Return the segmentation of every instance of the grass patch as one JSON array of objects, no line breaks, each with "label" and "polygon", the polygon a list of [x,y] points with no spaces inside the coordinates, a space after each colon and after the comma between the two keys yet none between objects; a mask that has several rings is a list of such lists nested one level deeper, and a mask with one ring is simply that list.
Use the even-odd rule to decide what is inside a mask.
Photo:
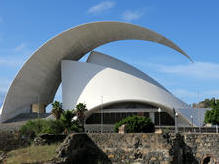
[{"label": "grass patch", "polygon": [[54,145],[35,146],[32,145],[28,147],[15,150],[12,151],[7,153],[8,157],[6,161],[7,164],[14,164],[29,163],[44,162],[50,160],[56,156],[56,150],[58,145],[56,144],[52,144]]}]

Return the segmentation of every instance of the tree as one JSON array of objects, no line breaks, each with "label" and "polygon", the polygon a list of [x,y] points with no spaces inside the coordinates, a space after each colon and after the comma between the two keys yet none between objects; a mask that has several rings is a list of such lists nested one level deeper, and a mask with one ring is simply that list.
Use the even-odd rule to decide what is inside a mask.
[{"label": "tree", "polygon": [[59,120],[62,113],[63,113],[62,105],[63,104],[58,101],[56,101],[52,103],[52,113],[57,120]]},{"label": "tree", "polygon": [[72,120],[75,115],[72,111],[68,110],[65,111],[64,110],[60,117],[61,122],[62,122],[65,127],[65,128],[69,130],[71,128],[72,124]]},{"label": "tree", "polygon": [[217,125],[215,124],[219,125],[219,104],[216,100],[216,102],[212,103],[214,102],[211,103],[212,109],[207,111],[205,114],[205,118],[204,122],[206,123],[210,123],[214,125]]},{"label": "tree", "polygon": [[74,111],[76,114],[77,118],[82,126],[83,128],[84,126],[85,113],[87,110],[86,104],[80,103],[76,105],[76,109]]},{"label": "tree", "polygon": [[219,99],[215,99],[214,97],[210,99],[205,99],[205,100],[200,102],[197,104],[194,103],[193,106],[195,108],[214,108],[216,105],[217,104],[219,103]]},{"label": "tree", "polygon": [[155,131],[154,123],[152,122],[150,118],[142,116],[138,116],[134,115],[135,116],[130,116],[125,118],[119,122],[115,124],[114,131],[117,132],[118,132],[119,127],[123,125],[126,125],[126,131],[129,133],[150,133]]},{"label": "tree", "polygon": [[67,110],[65,111],[61,114],[60,121],[63,123],[65,130],[66,133],[73,132],[81,132],[83,131],[83,127],[80,125],[78,120],[74,120],[72,119],[76,116],[75,112],[74,112],[70,110]]}]

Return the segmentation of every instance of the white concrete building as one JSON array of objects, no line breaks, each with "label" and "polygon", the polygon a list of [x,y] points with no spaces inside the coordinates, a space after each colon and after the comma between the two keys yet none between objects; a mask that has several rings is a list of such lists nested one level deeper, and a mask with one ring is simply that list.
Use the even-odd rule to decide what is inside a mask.
[{"label": "white concrete building", "polygon": [[[86,103],[89,110],[87,117],[88,124],[97,115],[101,108],[104,112],[113,114],[118,113],[127,115],[131,113],[144,113],[152,118],[156,122],[157,109],[161,108],[164,113],[164,118],[169,118],[169,125],[174,124],[174,113],[179,113],[179,124],[184,125],[191,125],[190,115],[195,111],[186,104],[174,96],[160,84],[146,74],[135,68],[123,62],[109,56],[96,52],[92,52],[88,59],[84,64],[77,61],[85,55],[97,47],[110,42],[120,40],[142,40],[155,42],[171,48],[177,51],[191,60],[189,56],[175,44],[163,36],[148,29],[127,23],[117,22],[95,22],[78,26],[68,30],[58,35],[47,42],[38,49],[34,53],[23,66],[13,81],[5,98],[3,105],[0,110],[0,121],[3,122],[15,117],[22,113],[28,113],[32,111],[44,112],[44,107],[51,103],[61,82],[63,83],[63,105],[65,109],[72,109],[78,102]],[[200,124],[194,120],[194,125]]]}]

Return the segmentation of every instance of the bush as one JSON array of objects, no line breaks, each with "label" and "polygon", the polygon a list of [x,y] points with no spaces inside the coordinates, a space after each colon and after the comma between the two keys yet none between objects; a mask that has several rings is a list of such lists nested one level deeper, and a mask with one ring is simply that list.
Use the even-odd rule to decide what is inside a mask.
[{"label": "bush", "polygon": [[71,126],[70,131],[75,132],[79,132],[77,133],[81,132],[84,132],[83,124],[82,126],[78,120],[75,121],[73,121]]},{"label": "bush", "polygon": [[27,137],[33,138],[43,133],[56,134],[62,133],[64,131],[64,127],[63,123],[59,120],[48,120],[39,119],[35,120],[31,120],[29,121],[24,125],[20,128],[20,132],[22,136],[23,135]]},{"label": "bush", "polygon": [[214,106],[212,110],[208,111],[205,113],[205,117],[204,122],[206,123],[210,123],[214,125],[217,125],[215,124],[219,125],[219,105],[215,106]]},{"label": "bush", "polygon": [[65,128],[70,129],[70,128],[72,125],[72,120],[75,115],[72,111],[68,110],[65,111],[61,114],[60,121],[64,124]]},{"label": "bush", "polygon": [[63,132],[65,127],[63,123],[59,120],[48,120],[44,125],[41,132],[40,133],[56,134],[59,134]]},{"label": "bush", "polygon": [[117,132],[118,132],[119,127],[125,124],[126,126],[126,132],[129,133],[150,133],[155,131],[154,123],[150,120],[152,119],[142,116],[138,116],[134,115],[136,116],[130,116],[126,118],[115,124],[114,131]]},{"label": "bush", "polygon": [[68,110],[64,111],[61,115],[60,120],[63,124],[65,128],[65,130],[67,130],[69,132],[83,132],[83,126],[81,126],[79,120],[73,120],[73,119],[76,115],[73,111]]}]

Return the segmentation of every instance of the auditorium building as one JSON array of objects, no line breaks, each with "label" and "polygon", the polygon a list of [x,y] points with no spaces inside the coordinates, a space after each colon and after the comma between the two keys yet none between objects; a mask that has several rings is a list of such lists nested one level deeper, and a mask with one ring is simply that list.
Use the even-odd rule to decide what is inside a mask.
[{"label": "auditorium building", "polygon": [[[60,84],[62,83],[62,95],[63,107],[65,110],[72,109],[79,103],[85,103],[88,109],[85,124],[91,128],[98,129],[103,125],[110,127],[123,118],[132,115],[149,116],[155,125],[166,126],[174,126],[177,120],[178,126],[202,126],[205,110],[200,110],[194,109],[176,97],[162,85],[142,71],[124,62],[103,53],[94,51],[94,49],[104,44],[120,40],[135,40],[150,41],[164,45],[177,51],[186,57],[191,60],[189,56],[173,42],[159,34],[149,29],[131,24],[119,22],[94,22],[75,27],[61,33],[45,43],[37,50],[33,54],[24,64],[14,79],[8,91],[3,104],[0,110],[0,121],[4,122],[18,116],[23,113],[44,113],[47,105],[54,101],[54,97]],[[90,53],[86,62],[79,61],[86,53]]]}]

